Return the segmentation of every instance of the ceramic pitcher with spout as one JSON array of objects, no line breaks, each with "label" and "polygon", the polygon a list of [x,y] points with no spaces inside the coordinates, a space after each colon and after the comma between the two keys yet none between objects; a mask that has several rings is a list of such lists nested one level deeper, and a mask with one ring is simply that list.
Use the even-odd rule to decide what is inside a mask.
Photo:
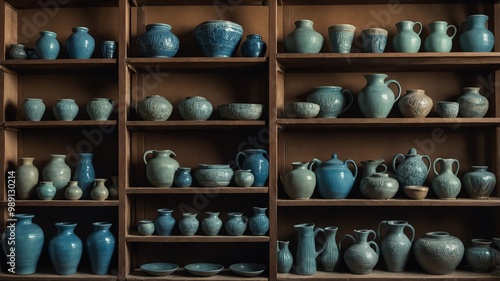
[{"label": "ceramic pitcher with spout", "polygon": [[[367,81],[366,86],[358,93],[358,102],[362,115],[368,118],[386,118],[392,109],[394,104],[399,98],[401,94],[401,87],[398,81],[393,79],[385,80],[389,75],[384,74],[366,74],[364,76]],[[397,88],[397,92],[395,94],[389,86],[389,84],[395,84]]]},{"label": "ceramic pitcher with spout", "polygon": [[[170,150],[148,150],[144,153],[143,158],[144,163],[146,166],[146,175],[148,182],[152,185],[156,187],[171,187],[173,183],[176,170],[179,168],[179,163],[174,159],[170,156],[177,156],[174,152]],[[154,156],[150,159],[148,162],[147,157],[150,153]]]},{"label": "ceramic pitcher with spout", "polygon": [[[380,248],[385,263],[389,272],[402,272],[405,268],[409,258],[413,240],[414,240],[415,232],[414,228],[407,221],[399,220],[384,220],[379,223],[378,230],[378,235],[381,239]],[[411,234],[410,239],[405,235],[404,231],[407,227]],[[386,229],[385,233],[381,232],[383,225]]]},{"label": "ceramic pitcher with spout", "polygon": [[295,273],[301,275],[312,275],[316,273],[317,269],[316,262],[316,258],[324,251],[326,247],[326,242],[316,251],[315,238],[319,233],[324,233],[324,229],[315,226],[315,224],[311,223],[296,224],[294,227],[297,232],[298,236],[297,243],[296,262]]},{"label": "ceramic pitcher with spout", "polygon": [[[344,260],[347,266],[352,273],[357,274],[370,274],[377,263],[379,258],[379,249],[377,243],[375,242],[376,234],[374,230],[368,229],[354,230],[354,235],[346,234],[343,240],[339,243],[339,248],[342,249],[342,243],[346,238],[350,238],[355,243],[348,247],[345,251],[344,256]],[[373,240],[368,241],[370,233],[374,235]]]}]

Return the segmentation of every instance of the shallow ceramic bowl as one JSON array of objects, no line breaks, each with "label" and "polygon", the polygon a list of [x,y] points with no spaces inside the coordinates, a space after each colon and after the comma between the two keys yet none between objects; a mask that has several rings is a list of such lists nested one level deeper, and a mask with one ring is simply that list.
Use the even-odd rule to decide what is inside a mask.
[{"label": "shallow ceramic bowl", "polygon": [[176,264],[170,263],[147,263],[149,264],[144,264],[140,266],[141,270],[152,276],[165,276],[169,275],[178,269],[180,267]]},{"label": "shallow ceramic bowl", "polygon": [[320,106],[318,104],[310,102],[291,102],[293,103],[288,103],[285,108],[285,112],[287,117],[290,118],[295,118],[306,119],[313,118],[317,116],[320,110]]},{"label": "shallow ceramic bowl", "polygon": [[216,275],[224,269],[224,266],[219,264],[209,263],[192,263],[194,264],[189,264],[184,267],[186,271],[196,276],[200,276],[205,277]]},{"label": "shallow ceramic bowl", "polygon": [[429,188],[425,186],[405,186],[404,189],[405,194],[410,198],[413,199],[417,200],[421,200],[425,198],[427,196]]},{"label": "shallow ceramic bowl", "polygon": [[233,120],[256,120],[260,118],[262,114],[263,108],[263,104],[245,103],[231,103],[229,104],[223,104],[218,106],[217,109],[220,117],[224,119]]},{"label": "shallow ceramic bowl", "polygon": [[267,267],[263,264],[253,263],[239,263],[235,264],[231,264],[229,268],[235,273],[239,275],[247,277],[251,277],[256,276],[262,273],[266,268]]},{"label": "shallow ceramic bowl", "polygon": [[195,176],[196,180],[201,186],[206,187],[223,187],[228,186],[232,178],[234,173],[230,166],[231,165],[219,164],[199,164],[198,168],[195,172]]}]

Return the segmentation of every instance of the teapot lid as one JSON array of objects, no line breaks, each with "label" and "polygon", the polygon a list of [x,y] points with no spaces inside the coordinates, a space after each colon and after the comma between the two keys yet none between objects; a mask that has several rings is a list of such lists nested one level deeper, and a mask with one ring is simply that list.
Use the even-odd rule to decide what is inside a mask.
[{"label": "teapot lid", "polygon": [[332,157],[333,158],[329,160],[324,162],[323,165],[333,166],[336,165],[336,166],[339,165],[344,165],[344,162],[338,159],[337,157],[337,153],[333,153]]},{"label": "teapot lid", "polygon": [[414,156],[418,155],[417,150],[414,148],[410,148],[407,154],[407,156]]}]

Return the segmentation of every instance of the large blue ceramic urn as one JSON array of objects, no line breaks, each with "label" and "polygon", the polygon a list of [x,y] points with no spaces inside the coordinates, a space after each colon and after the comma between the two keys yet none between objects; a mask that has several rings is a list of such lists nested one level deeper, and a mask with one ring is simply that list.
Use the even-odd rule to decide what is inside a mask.
[{"label": "large blue ceramic urn", "polygon": [[146,25],[146,32],[139,35],[137,39],[139,54],[142,57],[170,58],[175,56],[179,48],[180,43],[178,37],[171,32],[171,27],[169,24],[161,23],[154,23]]},{"label": "large blue ceramic urn", "polygon": [[73,59],[89,59],[92,55],[94,51],[95,47],[95,41],[93,37],[88,33],[89,29],[86,27],[73,27],[72,29],[73,33],[67,38],[66,43],[66,47],[69,57]]}]

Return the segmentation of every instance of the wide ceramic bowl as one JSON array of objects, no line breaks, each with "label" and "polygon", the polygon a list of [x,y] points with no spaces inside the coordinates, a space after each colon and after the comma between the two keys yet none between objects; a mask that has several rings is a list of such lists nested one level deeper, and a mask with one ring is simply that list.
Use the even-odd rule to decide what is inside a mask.
[{"label": "wide ceramic bowl", "polygon": [[263,104],[247,103],[231,103],[229,104],[223,104],[218,106],[217,109],[219,115],[222,119],[233,120],[257,120],[261,117],[263,109]]},{"label": "wide ceramic bowl", "polygon": [[231,57],[241,41],[243,33],[243,28],[238,24],[230,21],[222,20],[210,20],[197,25],[194,30],[194,36],[203,53],[207,57]]},{"label": "wide ceramic bowl", "polygon": [[169,275],[178,269],[180,267],[176,264],[170,263],[148,263],[140,266],[140,269],[150,275],[155,276],[165,276]]},{"label": "wide ceramic bowl", "polygon": [[195,176],[197,183],[203,187],[223,187],[228,186],[232,178],[234,173],[230,166],[231,165],[219,164],[199,164],[198,168],[195,172]]},{"label": "wide ceramic bowl", "polygon": [[224,266],[219,264],[209,263],[192,263],[194,264],[189,264],[184,267],[186,271],[196,276],[206,277],[215,275],[222,271],[224,268]]},{"label": "wide ceramic bowl", "polygon": [[248,277],[253,277],[263,273],[266,268],[267,267],[263,264],[253,263],[239,263],[235,264],[231,264],[229,268],[235,273],[241,276]]},{"label": "wide ceramic bowl", "polygon": [[425,186],[404,186],[404,191],[407,196],[412,199],[418,200],[422,200],[423,199],[427,196],[429,188]]},{"label": "wide ceramic bowl", "polygon": [[293,103],[288,103],[285,107],[285,111],[287,118],[295,118],[306,119],[313,118],[317,116],[320,110],[320,105],[310,102],[291,102]]}]

